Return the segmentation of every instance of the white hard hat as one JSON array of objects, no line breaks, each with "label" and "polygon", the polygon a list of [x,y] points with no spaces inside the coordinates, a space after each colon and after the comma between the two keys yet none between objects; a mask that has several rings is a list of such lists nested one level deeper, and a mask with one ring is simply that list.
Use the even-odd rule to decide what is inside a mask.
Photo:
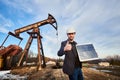
[{"label": "white hard hat", "polygon": [[67,33],[75,33],[76,32],[74,28],[68,28],[67,31]]}]

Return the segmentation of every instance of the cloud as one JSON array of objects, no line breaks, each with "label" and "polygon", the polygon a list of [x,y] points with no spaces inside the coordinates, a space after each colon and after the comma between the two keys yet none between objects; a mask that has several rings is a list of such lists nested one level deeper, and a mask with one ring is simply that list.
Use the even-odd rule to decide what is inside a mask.
[{"label": "cloud", "polygon": [[0,32],[4,33],[8,33],[8,30],[7,29],[0,26]]},{"label": "cloud", "polygon": [[5,33],[6,33],[10,30],[7,29],[12,27],[11,26],[15,25],[14,24],[11,20],[6,18],[2,15],[0,13],[0,32]]},{"label": "cloud", "polygon": [[32,12],[32,11],[31,7],[27,7],[32,5],[29,5],[32,3],[29,2],[28,4],[28,0],[24,0],[26,1],[22,0],[19,1],[15,0],[12,1],[6,0],[1,1],[8,6],[9,6],[15,9],[21,10],[25,12],[30,12],[28,13]]},{"label": "cloud", "polygon": [[[76,40],[81,44],[87,43],[91,43],[95,44],[96,48],[99,49],[99,53],[104,53],[99,55],[103,57],[103,55],[105,52],[107,56],[108,55],[110,54],[108,53],[115,52],[111,54],[117,53],[118,50],[115,49],[117,49],[120,47],[118,44],[120,43],[120,37],[119,39],[120,29],[119,25],[120,17],[120,11],[118,11],[118,7],[120,8],[119,4],[120,4],[119,2],[115,1],[109,2],[109,3],[105,1],[91,2],[93,1],[87,1],[83,6],[80,10],[79,8],[76,12],[73,12],[74,16],[69,16],[69,21],[67,25],[65,25],[63,26],[65,27],[67,26],[67,28],[71,26],[75,26],[74,27],[77,31],[77,36]],[[61,33],[63,32],[65,28],[63,29],[61,27]],[[72,10],[70,13],[71,14],[72,14]],[[61,37],[63,35],[62,33]],[[68,12],[69,13],[69,9]],[[115,51],[113,50],[117,50]],[[75,17],[76,16],[78,17]],[[109,50],[110,49],[112,50]]]}]

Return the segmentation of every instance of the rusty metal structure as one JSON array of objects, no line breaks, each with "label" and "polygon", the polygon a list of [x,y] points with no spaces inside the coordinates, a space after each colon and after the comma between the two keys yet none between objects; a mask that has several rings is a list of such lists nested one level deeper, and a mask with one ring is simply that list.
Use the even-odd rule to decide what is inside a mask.
[{"label": "rusty metal structure", "polygon": [[[57,29],[57,23],[55,18],[50,14],[48,14],[48,18],[44,20],[31,24],[15,30],[14,33],[10,32],[9,31],[8,35],[4,41],[1,46],[1,48],[9,36],[10,35],[11,35],[19,39],[20,39],[20,41],[18,45],[20,44],[23,39],[23,38],[20,37],[20,34],[24,32],[26,32],[30,35],[30,36],[23,51],[18,63],[17,66],[19,66],[23,64],[22,61],[25,56],[26,54],[27,56],[30,47],[33,40],[33,39],[37,39],[38,54],[37,56],[38,60],[38,64],[37,62],[38,68],[37,66],[38,70],[41,66],[41,62],[43,61],[43,66],[46,66],[44,55],[43,47],[41,39],[42,39],[42,36],[40,35],[40,31],[39,27],[44,25],[48,24],[52,25],[55,29],[56,31]],[[29,32],[28,31],[32,30],[33,31]]]}]

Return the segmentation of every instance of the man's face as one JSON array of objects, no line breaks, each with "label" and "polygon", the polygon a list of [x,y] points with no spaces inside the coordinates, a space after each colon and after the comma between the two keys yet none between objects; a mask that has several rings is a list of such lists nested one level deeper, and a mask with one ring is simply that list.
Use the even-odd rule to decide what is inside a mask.
[{"label": "man's face", "polygon": [[75,33],[67,33],[68,38],[71,42],[74,38],[75,36]]}]

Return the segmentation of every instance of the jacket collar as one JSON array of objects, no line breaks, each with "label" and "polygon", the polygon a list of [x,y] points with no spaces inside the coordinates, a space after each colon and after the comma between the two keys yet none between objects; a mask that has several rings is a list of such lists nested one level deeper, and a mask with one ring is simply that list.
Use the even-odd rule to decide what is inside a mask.
[{"label": "jacket collar", "polygon": [[[77,44],[77,42],[75,41],[71,42],[69,43]],[[67,38],[66,42],[66,44],[68,40]]]}]

